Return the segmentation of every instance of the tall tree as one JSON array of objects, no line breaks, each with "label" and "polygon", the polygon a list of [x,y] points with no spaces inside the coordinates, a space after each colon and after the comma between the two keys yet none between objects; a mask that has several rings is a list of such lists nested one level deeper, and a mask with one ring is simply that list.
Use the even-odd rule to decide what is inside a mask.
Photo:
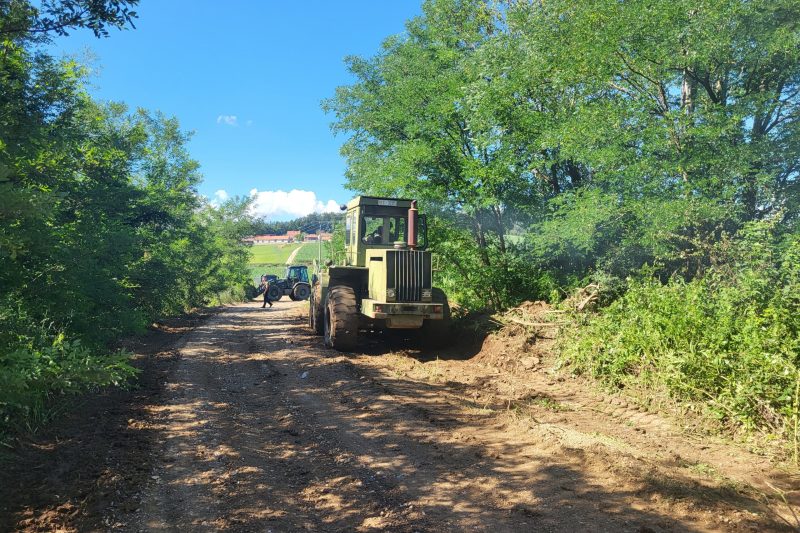
[{"label": "tall tree", "polygon": [[497,31],[498,13],[487,1],[448,1],[425,2],[422,16],[407,23],[407,35],[387,39],[380,54],[372,59],[348,58],[348,67],[358,80],[353,86],[339,88],[335,97],[324,103],[325,108],[337,116],[334,131],[351,133],[342,150],[348,161],[348,187],[374,194],[413,196],[419,198],[472,234],[479,272],[474,277],[496,278],[497,282],[490,282],[480,290],[494,308],[505,304],[505,281],[508,271],[506,233],[510,225],[506,211],[532,195],[528,176],[509,167],[503,147],[491,142],[489,132],[476,130],[470,121],[471,110],[466,88],[476,75],[475,52]]}]

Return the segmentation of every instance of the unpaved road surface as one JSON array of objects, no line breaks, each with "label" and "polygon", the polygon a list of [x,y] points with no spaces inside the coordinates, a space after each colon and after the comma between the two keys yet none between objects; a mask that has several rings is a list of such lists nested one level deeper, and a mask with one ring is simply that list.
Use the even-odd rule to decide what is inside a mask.
[{"label": "unpaved road surface", "polygon": [[287,259],[286,261],[286,265],[290,265],[293,264],[296,257],[299,252],[306,244],[302,244],[296,248],[290,255]]},{"label": "unpaved road surface", "polygon": [[[380,338],[367,339],[363,352],[345,356],[325,348],[305,325],[306,302],[280,302],[266,310],[256,302],[228,307],[175,331],[152,346],[133,347],[144,354],[142,386],[134,391],[107,393],[38,437],[20,443],[5,464],[0,491],[0,529],[36,530],[205,531],[626,531],[643,533],[667,531],[790,531],[791,509],[773,497],[769,506],[761,502],[771,484],[789,492],[798,479],[792,472],[775,469],[765,458],[713,439],[687,436],[676,424],[639,410],[622,400],[592,391],[586,384],[548,372],[540,358],[528,357],[509,370],[484,364],[476,347],[472,353],[407,351]],[[503,352],[502,339],[491,349]]]}]

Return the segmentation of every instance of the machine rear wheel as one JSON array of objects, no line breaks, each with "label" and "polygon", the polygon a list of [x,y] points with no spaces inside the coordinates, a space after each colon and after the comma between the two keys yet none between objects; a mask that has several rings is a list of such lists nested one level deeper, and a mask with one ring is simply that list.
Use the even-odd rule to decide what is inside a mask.
[{"label": "machine rear wheel", "polygon": [[345,285],[338,285],[329,288],[325,310],[324,331],[325,345],[340,351],[350,351],[357,345],[359,318],[357,312],[357,300],[353,288]]},{"label": "machine rear wheel", "polygon": [[315,335],[323,335],[325,330],[324,306],[323,306],[321,285],[317,283],[313,288],[309,301],[309,324]]}]

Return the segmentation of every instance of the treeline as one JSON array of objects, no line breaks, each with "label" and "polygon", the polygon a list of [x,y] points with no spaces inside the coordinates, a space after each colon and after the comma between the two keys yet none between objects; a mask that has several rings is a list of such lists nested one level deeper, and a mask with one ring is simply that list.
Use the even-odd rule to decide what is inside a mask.
[{"label": "treeline", "polygon": [[109,354],[108,342],[141,331],[155,319],[228,297],[240,297],[249,283],[247,267],[248,251],[240,239],[252,231],[246,202],[234,199],[215,209],[195,190],[201,179],[197,164],[186,151],[187,137],[175,119],[142,110],[131,112],[122,104],[96,102],[86,93],[84,68],[75,62],[51,57],[42,47],[52,36],[85,26],[101,36],[132,23],[134,0],[83,0],[37,3],[13,0],[0,2],[0,431],[39,424],[56,396],[125,381],[134,374],[123,353]]},{"label": "treeline", "polygon": [[341,151],[348,161],[347,184],[355,191],[420,198],[427,212],[437,215],[430,229],[432,246],[443,258],[439,282],[466,308],[502,309],[529,298],[560,302],[575,289],[592,283],[601,287],[599,315],[575,331],[564,348],[565,363],[620,386],[648,386],[703,405],[731,426],[758,427],[787,437],[798,425],[800,294],[798,173],[800,169],[800,4],[795,0],[729,0],[488,2],[479,0],[428,0],[421,15],[407,23],[405,33],[387,39],[376,57],[346,60],[356,82],[340,88],[323,106],[335,116],[334,130],[348,135]]},{"label": "treeline", "polygon": [[258,219],[253,221],[253,233],[261,235],[284,235],[287,231],[298,230],[306,234],[317,233],[320,229],[324,232],[332,232],[336,222],[342,218],[341,213],[311,213],[311,214],[288,221],[272,221],[264,219]]}]

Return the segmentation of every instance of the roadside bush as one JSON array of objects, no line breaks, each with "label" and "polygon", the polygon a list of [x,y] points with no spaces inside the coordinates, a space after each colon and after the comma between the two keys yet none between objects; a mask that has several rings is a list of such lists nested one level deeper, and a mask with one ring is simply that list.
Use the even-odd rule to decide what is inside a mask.
[{"label": "roadside bush", "polygon": [[705,402],[711,412],[724,422],[738,427],[757,428],[780,433],[798,424],[798,389],[800,385],[800,239],[799,235],[779,236],[772,222],[760,222],[745,226],[735,239],[723,239],[716,248],[715,266],[703,276],[687,282],[677,275],[664,284],[652,277],[629,281],[628,292],[566,337],[561,344],[562,356],[576,372],[590,374],[616,386],[634,383],[655,388],[665,387],[676,398]]},{"label": "roadside bush", "polygon": [[59,334],[50,345],[40,346],[28,345],[0,355],[0,435],[22,424],[24,428],[30,430],[46,421],[58,406],[53,400],[59,397],[113,385],[123,385],[138,372],[128,364],[129,354],[122,351],[111,354],[100,354],[84,346],[77,340],[69,341]]}]

